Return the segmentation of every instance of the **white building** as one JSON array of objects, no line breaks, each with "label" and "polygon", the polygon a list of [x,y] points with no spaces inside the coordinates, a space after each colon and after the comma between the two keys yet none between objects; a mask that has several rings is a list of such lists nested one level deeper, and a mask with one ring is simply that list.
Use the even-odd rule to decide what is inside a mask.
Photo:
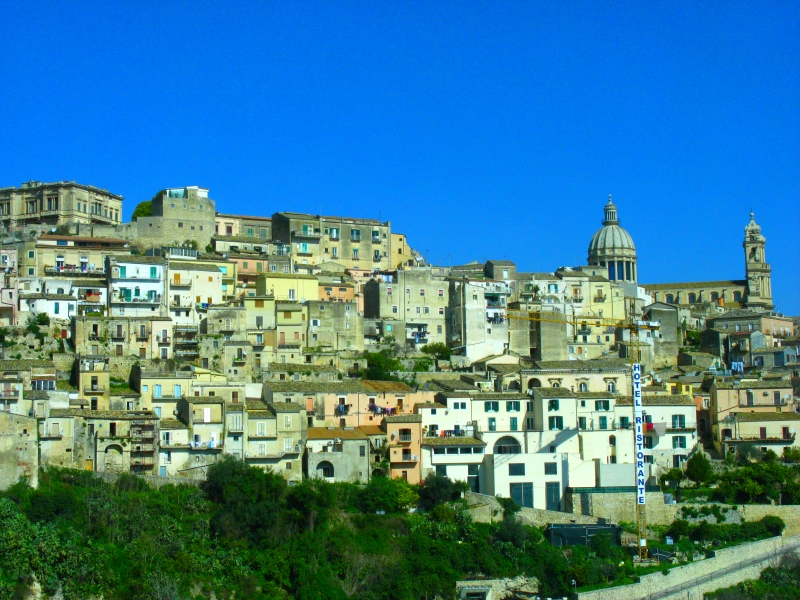
[{"label": "white building", "polygon": [[107,270],[109,281],[109,311],[111,316],[166,316],[165,278],[166,270],[166,261],[161,257],[125,255],[116,255],[107,257]]}]

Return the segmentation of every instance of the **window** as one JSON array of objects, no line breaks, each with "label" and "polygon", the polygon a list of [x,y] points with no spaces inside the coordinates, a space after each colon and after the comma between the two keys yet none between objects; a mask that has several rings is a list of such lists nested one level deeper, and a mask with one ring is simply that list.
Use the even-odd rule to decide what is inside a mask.
[{"label": "window", "polygon": [[544,475],[557,475],[558,473],[557,463],[553,462],[544,463]]},{"label": "window", "polygon": [[556,511],[560,510],[560,482],[545,482],[546,510]]},{"label": "window", "polygon": [[499,402],[495,401],[486,401],[485,403],[484,401],[484,406],[485,412],[499,412]]},{"label": "window", "polygon": [[150,267],[150,278],[153,279],[157,278],[157,267]]},{"label": "window", "polygon": [[509,429],[512,431],[517,431],[518,429],[518,418],[514,417],[510,417],[510,422]]},{"label": "window", "polygon": [[509,485],[511,497],[519,506],[533,508],[533,483],[510,483]]},{"label": "window", "polygon": [[509,463],[509,476],[525,476],[525,463]]},{"label": "window", "polygon": [[520,402],[518,401],[507,401],[506,404],[506,411],[509,412],[519,412],[520,410]]},{"label": "window", "polygon": [[609,381],[607,384],[607,391],[613,393],[616,391],[615,381]]},{"label": "window", "polygon": [[438,314],[440,315],[444,315],[444,307],[439,307],[438,310]]},{"label": "window", "polygon": [[654,441],[652,436],[645,436],[644,439],[644,445],[645,449],[653,449],[654,445]]},{"label": "window", "polygon": [[438,292],[438,297],[442,298],[444,296],[444,292],[443,289],[439,289]]},{"label": "window", "polygon": [[578,428],[581,430],[586,430],[587,426],[587,421],[586,417],[578,417]]},{"label": "window", "polygon": [[496,419],[494,418],[489,418],[488,421],[488,425],[489,431],[493,432],[496,431]]},{"label": "window", "polygon": [[686,424],[684,415],[672,415],[672,428],[674,429],[681,428],[685,428]]},{"label": "window", "polygon": [[595,410],[598,411],[609,411],[610,409],[610,402],[607,400],[597,400],[599,401],[595,401]]},{"label": "window", "polygon": [[563,430],[564,426],[563,425],[563,417],[557,416],[553,417],[548,417],[548,426],[549,430]]},{"label": "window", "polygon": [[559,400],[557,399],[552,399],[548,401],[548,411],[558,411],[559,409]]},{"label": "window", "polygon": [[602,429],[607,429],[608,427],[608,422],[607,417],[603,416],[602,416],[598,418],[599,422],[599,428]]},{"label": "window", "polygon": [[397,314],[398,312],[398,307],[397,305],[393,305],[392,308],[392,312],[393,314]]},{"label": "window", "polygon": [[392,294],[392,289],[391,287],[387,287],[386,290],[387,295],[391,296]]},{"label": "window", "polygon": [[686,436],[674,436],[672,440],[673,442],[673,449],[686,449]]}]

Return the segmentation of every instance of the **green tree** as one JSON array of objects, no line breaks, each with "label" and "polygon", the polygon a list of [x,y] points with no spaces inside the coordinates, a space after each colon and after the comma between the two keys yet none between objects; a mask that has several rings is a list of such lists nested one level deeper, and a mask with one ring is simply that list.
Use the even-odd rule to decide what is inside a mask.
[{"label": "green tree", "polygon": [[130,219],[136,221],[140,217],[148,217],[152,216],[152,201],[143,201],[138,204],[135,208]]},{"label": "green tree", "polygon": [[375,353],[365,352],[363,356],[367,361],[367,367],[363,373],[363,378],[369,380],[392,381],[398,379],[392,373],[400,370],[400,361],[392,356],[387,350]]},{"label": "green tree", "polygon": [[710,462],[702,451],[698,451],[687,461],[686,470],[686,476],[698,485],[710,481],[713,475],[713,470]]},{"label": "green tree", "polygon": [[452,350],[443,343],[441,342],[434,342],[436,343],[426,344],[419,349],[424,353],[430,355],[434,358],[437,371],[439,367],[438,362],[440,360],[449,360],[452,354]]},{"label": "green tree", "polygon": [[675,497],[676,500],[680,500],[680,483],[686,478],[686,474],[681,468],[672,468],[660,477],[661,486],[668,487],[674,491]]},{"label": "green tree", "polygon": [[417,491],[405,480],[379,476],[374,476],[361,492],[361,504],[366,512],[386,511],[388,513],[403,511],[416,503],[419,498]]},{"label": "green tree", "polygon": [[453,483],[448,477],[434,473],[430,473],[424,480],[419,489],[420,507],[426,510],[431,510],[438,505],[448,502],[453,499],[454,491],[454,487]]}]

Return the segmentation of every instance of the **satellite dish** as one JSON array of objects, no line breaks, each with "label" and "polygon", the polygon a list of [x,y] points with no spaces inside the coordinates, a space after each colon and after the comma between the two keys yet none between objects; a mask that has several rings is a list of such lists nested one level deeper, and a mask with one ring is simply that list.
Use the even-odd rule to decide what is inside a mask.
[{"label": "satellite dish", "polygon": [[55,227],[51,229],[51,232],[54,233],[57,231],[57,227],[56,229]]},{"label": "satellite dish", "polygon": [[227,254],[224,254],[223,253],[222,258],[225,259],[227,258]]}]

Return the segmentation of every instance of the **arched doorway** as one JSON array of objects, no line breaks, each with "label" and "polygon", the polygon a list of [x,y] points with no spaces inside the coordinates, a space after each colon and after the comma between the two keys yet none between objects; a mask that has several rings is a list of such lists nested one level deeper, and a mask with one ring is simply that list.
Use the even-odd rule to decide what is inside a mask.
[{"label": "arched doorway", "polygon": [[541,381],[537,378],[533,378],[529,380],[528,385],[528,389],[539,388],[537,387],[542,387]]},{"label": "arched doorway", "polygon": [[333,465],[327,461],[321,461],[317,466],[317,476],[323,478],[334,478],[335,474]]},{"label": "arched doorway", "polygon": [[510,436],[505,436],[499,439],[494,445],[493,454],[521,454],[521,446],[518,440]]},{"label": "arched doorway", "polygon": [[110,445],[105,450],[103,462],[105,472],[120,473],[123,471],[123,452],[121,446],[117,445]]}]

